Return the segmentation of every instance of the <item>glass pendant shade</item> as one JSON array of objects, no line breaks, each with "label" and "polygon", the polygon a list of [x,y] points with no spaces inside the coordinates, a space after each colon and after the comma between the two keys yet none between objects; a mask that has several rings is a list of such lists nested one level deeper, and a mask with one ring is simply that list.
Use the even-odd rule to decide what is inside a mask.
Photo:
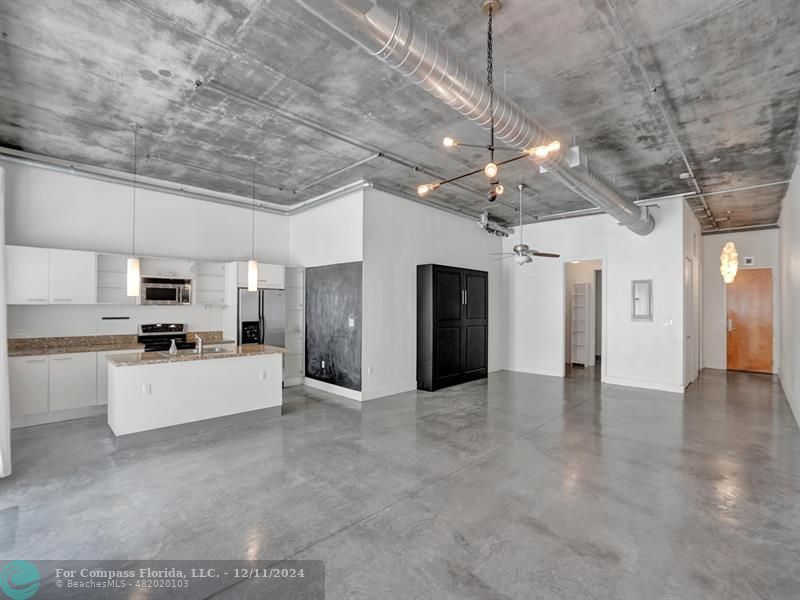
[{"label": "glass pendant shade", "polygon": [[725,283],[728,284],[732,283],[735,279],[738,269],[738,255],[734,242],[728,242],[725,245],[720,256],[720,272]]},{"label": "glass pendant shade", "polygon": [[248,262],[248,285],[247,290],[253,292],[258,290],[258,262],[254,259],[250,259]]},{"label": "glass pendant shade", "polygon": [[138,258],[127,258],[127,271],[126,280],[127,296],[132,297],[138,297],[140,294],[140,263]]}]

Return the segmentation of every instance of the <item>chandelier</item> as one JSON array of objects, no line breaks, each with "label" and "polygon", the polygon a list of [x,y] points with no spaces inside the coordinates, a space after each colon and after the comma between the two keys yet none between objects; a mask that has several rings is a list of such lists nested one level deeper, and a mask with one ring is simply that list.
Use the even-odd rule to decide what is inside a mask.
[{"label": "chandelier", "polygon": [[[488,201],[492,202],[505,191],[499,177],[500,167],[526,157],[542,160],[547,158],[552,153],[560,151],[561,145],[557,139],[548,144],[520,150],[496,145],[495,140],[494,89],[493,74],[493,16],[500,8],[501,4],[500,0],[483,0],[482,9],[488,16],[487,39],[487,85],[489,92],[490,134],[489,145],[463,143],[449,136],[443,138],[442,143],[445,148],[468,147],[488,150],[489,160],[483,167],[454,177],[435,182],[422,184],[417,186],[417,194],[423,197],[442,186],[482,172],[489,180]],[[495,151],[509,151],[519,154],[511,158],[500,161],[495,161]]]}]

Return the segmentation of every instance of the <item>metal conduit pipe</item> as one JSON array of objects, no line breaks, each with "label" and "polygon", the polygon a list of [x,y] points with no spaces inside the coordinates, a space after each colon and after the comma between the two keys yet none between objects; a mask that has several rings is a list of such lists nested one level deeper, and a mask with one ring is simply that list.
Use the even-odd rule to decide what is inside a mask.
[{"label": "metal conduit pipe", "polygon": [[[463,62],[403,8],[389,5],[383,0],[328,0],[322,3],[311,0],[296,0],[300,5],[327,25],[391,67],[464,116],[488,129],[491,120],[489,90],[482,78],[473,74]],[[585,164],[572,168],[567,164],[563,145],[562,149],[535,163],[543,166],[565,185],[583,198],[602,209],[638,235],[648,235],[655,226],[653,216],[643,212]],[[545,145],[555,139],[542,125],[528,115],[514,101],[496,92],[494,101],[495,135],[513,148],[522,149]],[[365,8],[356,8],[356,2]]]}]

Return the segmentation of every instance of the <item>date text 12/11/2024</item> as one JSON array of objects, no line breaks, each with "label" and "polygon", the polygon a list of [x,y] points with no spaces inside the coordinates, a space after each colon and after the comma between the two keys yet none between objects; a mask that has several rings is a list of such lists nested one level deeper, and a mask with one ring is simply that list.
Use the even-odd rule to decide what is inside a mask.
[{"label": "date text 12/11/2024", "polygon": [[[27,590],[26,598],[44,599],[55,598],[62,600],[74,598],[83,600],[128,598],[131,590],[144,588],[148,590],[148,600],[172,599],[179,588],[182,599],[204,598],[224,590],[229,598],[246,597],[255,592],[260,596],[273,597],[301,597],[311,600],[325,600],[325,569],[323,561],[305,560],[260,560],[256,561],[200,560],[149,560],[47,561],[10,561],[29,564],[38,577]],[[12,574],[20,569],[8,569]]]}]

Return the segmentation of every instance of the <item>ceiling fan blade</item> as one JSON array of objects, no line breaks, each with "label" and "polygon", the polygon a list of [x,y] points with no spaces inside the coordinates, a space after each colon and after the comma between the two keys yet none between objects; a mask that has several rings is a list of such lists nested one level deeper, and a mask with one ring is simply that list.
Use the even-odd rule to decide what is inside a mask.
[{"label": "ceiling fan blade", "polygon": [[531,255],[535,256],[546,257],[559,258],[561,254],[553,253],[541,252],[537,251],[533,250],[535,251],[529,251],[528,254]]}]

